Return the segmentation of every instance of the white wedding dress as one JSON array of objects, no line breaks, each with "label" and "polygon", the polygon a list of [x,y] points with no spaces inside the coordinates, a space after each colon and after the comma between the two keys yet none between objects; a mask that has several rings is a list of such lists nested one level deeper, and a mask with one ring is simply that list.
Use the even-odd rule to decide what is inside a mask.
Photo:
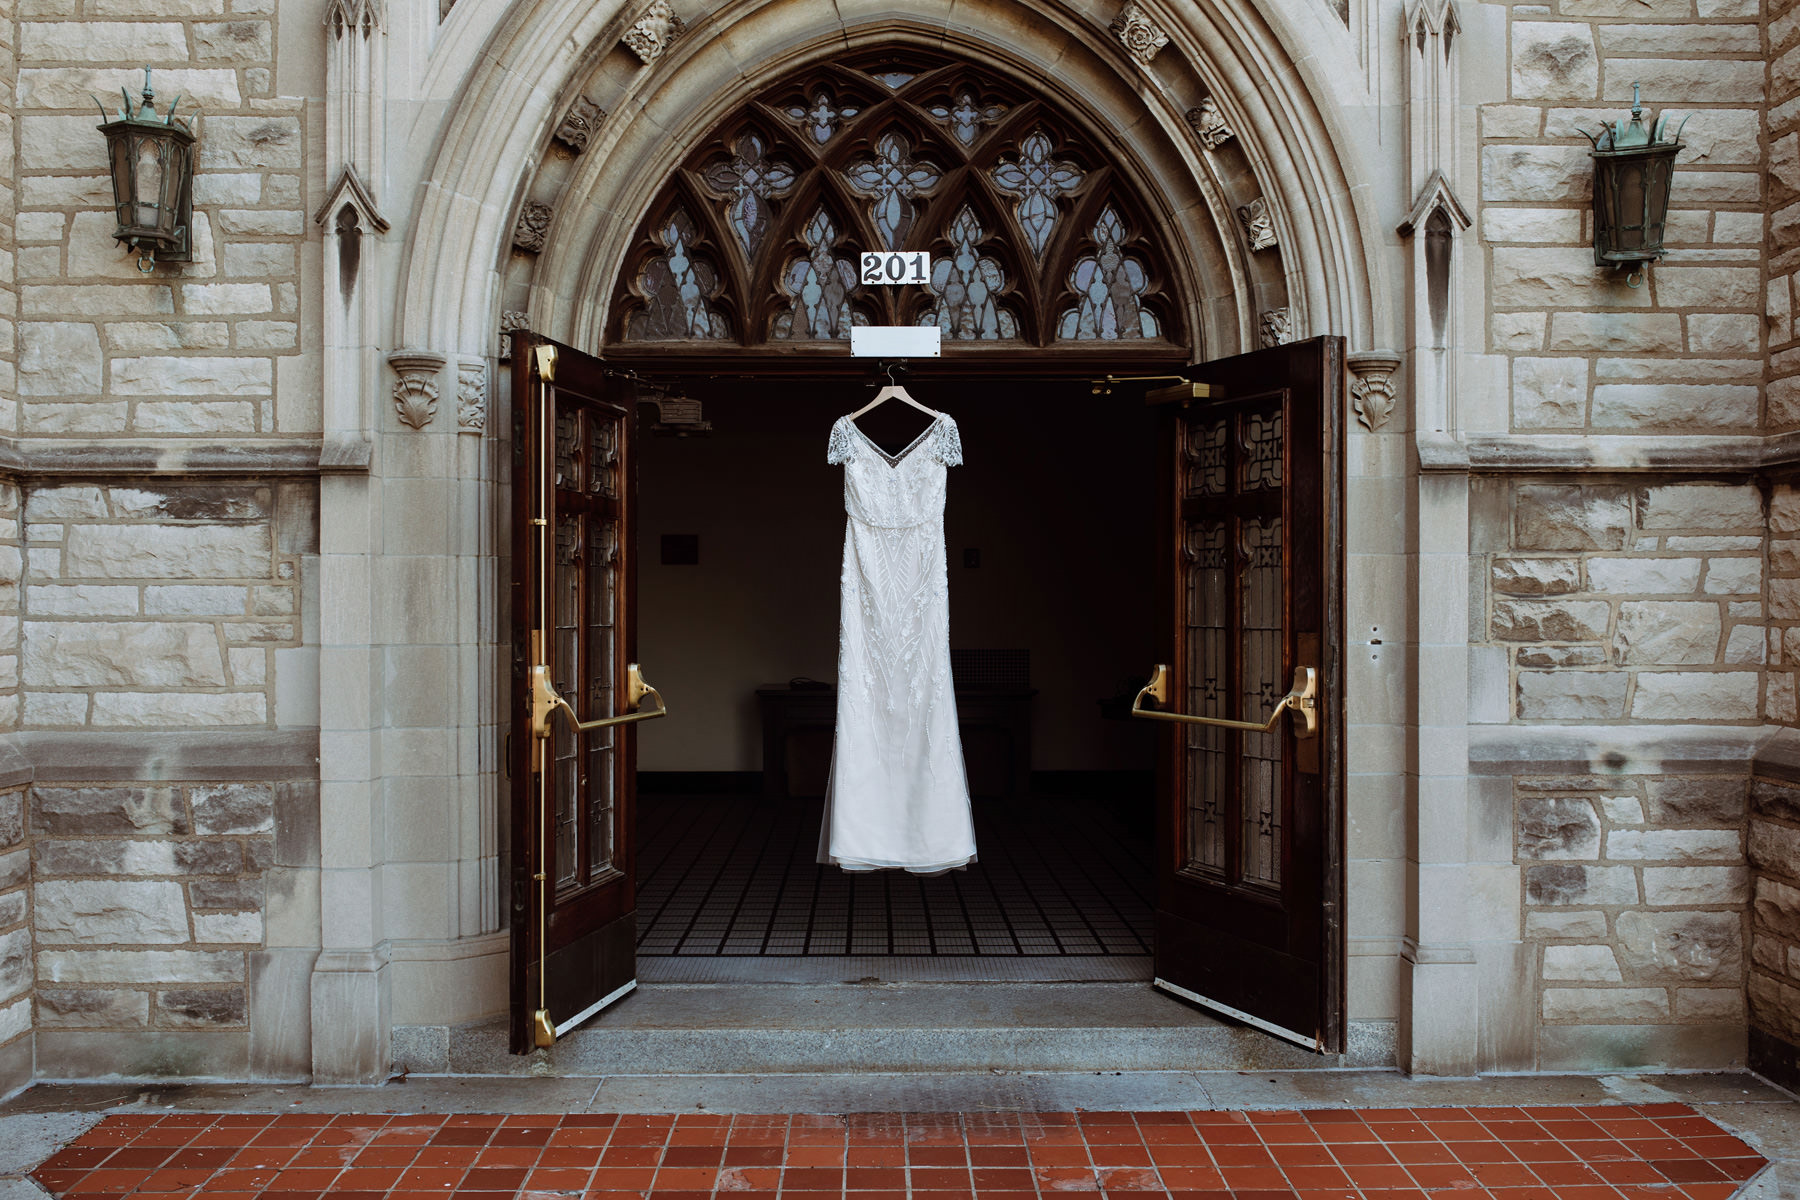
[{"label": "white wedding dress", "polygon": [[894,868],[931,874],[967,865],[976,851],[949,659],[947,566],[943,529],[947,467],[963,462],[956,422],[942,414],[905,451],[888,456],[847,416],[838,418],[830,434],[827,462],[843,465],[847,522],[842,574],[836,733],[818,859],[851,870]]}]

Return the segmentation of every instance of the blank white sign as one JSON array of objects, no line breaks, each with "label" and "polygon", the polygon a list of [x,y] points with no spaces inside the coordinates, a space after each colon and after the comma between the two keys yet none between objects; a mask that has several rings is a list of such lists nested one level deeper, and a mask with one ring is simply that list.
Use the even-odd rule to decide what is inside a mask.
[{"label": "blank white sign", "polygon": [[853,356],[883,358],[941,357],[941,329],[935,325],[922,326],[851,326],[851,349]]}]

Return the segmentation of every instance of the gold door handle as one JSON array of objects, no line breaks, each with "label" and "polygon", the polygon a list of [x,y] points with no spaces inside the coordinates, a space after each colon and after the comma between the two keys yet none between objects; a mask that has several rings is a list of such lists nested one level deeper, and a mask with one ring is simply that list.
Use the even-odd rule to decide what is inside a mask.
[{"label": "gold door handle", "polygon": [[[1296,725],[1295,737],[1308,738],[1317,734],[1317,671],[1309,666],[1295,667],[1291,690],[1278,702],[1266,721],[1261,723],[1160,711],[1160,707],[1168,703],[1169,666],[1157,663],[1150,682],[1138,692],[1131,709],[1133,716],[1184,723],[1201,724],[1262,733],[1271,733],[1283,712],[1291,709],[1299,714],[1304,725]],[[1154,700],[1159,709],[1144,708],[1146,698]]]},{"label": "gold door handle", "polygon": [[[548,664],[535,665],[530,669],[531,727],[535,739],[547,739],[550,734],[552,712],[562,711],[577,733],[666,716],[668,711],[660,693],[643,679],[639,665],[634,663],[627,666],[627,710],[616,715],[583,722],[567,700],[558,693],[549,680]],[[654,701],[654,708],[643,708],[646,698]]]}]

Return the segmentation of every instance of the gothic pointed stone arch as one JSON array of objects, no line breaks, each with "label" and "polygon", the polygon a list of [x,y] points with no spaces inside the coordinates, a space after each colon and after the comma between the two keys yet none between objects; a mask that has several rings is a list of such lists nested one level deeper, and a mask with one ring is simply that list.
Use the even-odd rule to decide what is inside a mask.
[{"label": "gothic pointed stone arch", "polygon": [[[698,18],[651,62],[618,63],[637,8],[542,0],[505,9],[476,0],[459,6],[431,76],[449,83],[460,61],[471,69],[433,166],[421,181],[395,314],[398,344],[490,355],[501,311],[529,311],[536,326],[578,345],[604,342],[613,276],[659,185],[678,169],[685,140],[716,125],[760,87],[824,57],[885,45],[922,46],[977,60],[1042,91],[1116,136],[1141,192],[1159,203],[1155,233],[1184,256],[1168,266],[1196,357],[1228,353],[1257,345],[1266,313],[1286,309],[1292,336],[1343,332],[1355,347],[1394,341],[1392,305],[1380,278],[1379,224],[1366,211],[1367,135],[1340,118],[1355,51],[1340,26],[1305,4],[1214,0],[1169,12],[1139,4],[1170,36],[1151,63],[1136,58],[1104,24],[1058,2],[912,5],[905,19],[834,11],[809,38],[796,40],[797,16],[781,5],[729,4]],[[551,135],[578,99],[607,111],[581,154],[567,154]],[[1236,209],[1264,195],[1280,248],[1251,255],[1242,240]],[[543,225],[544,245],[521,266],[509,245],[520,211],[529,203]],[[1209,99],[1235,134],[1209,147],[1188,124],[1186,113]],[[518,113],[510,130],[496,129],[495,112]]]}]

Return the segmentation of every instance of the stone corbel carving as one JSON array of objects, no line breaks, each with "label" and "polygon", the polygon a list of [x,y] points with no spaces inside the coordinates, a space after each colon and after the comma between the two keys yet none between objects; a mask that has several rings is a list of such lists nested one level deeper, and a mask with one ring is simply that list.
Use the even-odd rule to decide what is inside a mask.
[{"label": "stone corbel carving", "polygon": [[511,357],[512,338],[509,336],[512,331],[529,329],[529,317],[526,312],[514,310],[506,310],[502,312],[499,330],[499,351],[497,356],[500,361],[509,361]]},{"label": "stone corbel carving", "polygon": [[527,200],[522,206],[518,216],[512,241],[516,249],[537,254],[543,250],[548,228],[554,208],[548,204]]},{"label": "stone corbel carving", "polygon": [[464,358],[458,360],[458,427],[461,432],[478,434],[485,430],[487,419],[488,391],[488,373],[486,361],[478,358]]},{"label": "stone corbel carving", "polygon": [[1259,195],[1247,205],[1241,206],[1237,210],[1240,221],[1243,226],[1253,252],[1277,246],[1277,240],[1266,200]]},{"label": "stone corbel carving", "polygon": [[389,353],[387,360],[398,376],[392,392],[396,413],[403,424],[415,429],[424,429],[435,416],[439,395],[436,379],[447,360],[446,355],[428,351],[400,350]]},{"label": "stone corbel carving", "polygon": [[577,155],[584,151],[592,135],[605,115],[605,110],[584,95],[578,95],[552,137],[568,145]]},{"label": "stone corbel carving", "polygon": [[1292,340],[1290,308],[1282,307],[1263,311],[1261,315],[1261,327],[1260,332],[1261,346],[1266,348],[1288,343]]},{"label": "stone corbel carving", "polygon": [[1352,410],[1360,422],[1371,432],[1379,431],[1392,414],[1396,403],[1396,384],[1393,377],[1401,363],[1400,356],[1390,351],[1381,350],[1352,353],[1348,355],[1348,365],[1353,377],[1349,386]]},{"label": "stone corbel carving", "polygon": [[1199,105],[1189,109],[1186,114],[1186,120],[1206,149],[1216,149],[1220,144],[1234,136],[1212,96],[1202,98]]},{"label": "stone corbel carving", "polygon": [[685,30],[685,24],[675,13],[669,0],[655,0],[622,36],[621,41],[647,65],[654,63]]},{"label": "stone corbel carving", "polygon": [[1108,27],[1119,39],[1129,53],[1142,64],[1149,64],[1171,38],[1136,2],[1127,2]]}]

